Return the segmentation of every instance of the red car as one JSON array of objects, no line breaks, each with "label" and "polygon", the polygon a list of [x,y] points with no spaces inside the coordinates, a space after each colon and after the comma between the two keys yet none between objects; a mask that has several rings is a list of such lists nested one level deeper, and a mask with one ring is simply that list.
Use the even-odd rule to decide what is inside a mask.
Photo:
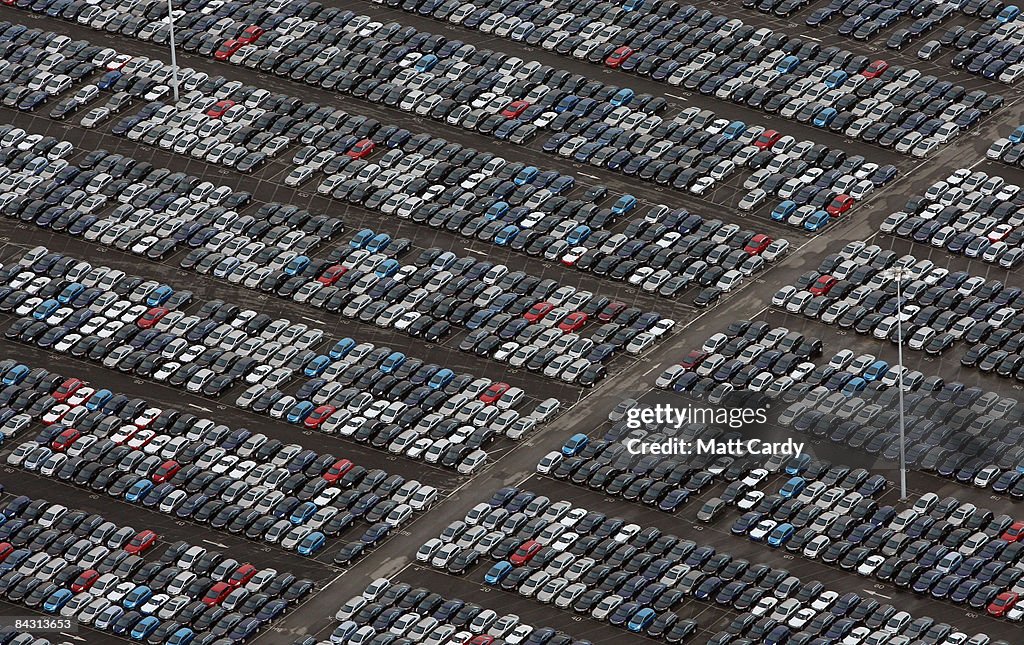
[{"label": "red car", "polygon": [[869,64],[860,74],[869,79],[877,78],[889,68],[889,63],[884,60],[878,59]]},{"label": "red car", "polygon": [[490,404],[496,402],[511,386],[507,383],[499,382],[491,385],[479,396],[479,400],[485,403]]},{"label": "red car", "polygon": [[1019,596],[1016,592],[1001,592],[987,607],[987,612],[994,617],[1002,617],[1018,603]]},{"label": "red car", "polygon": [[67,378],[53,393],[52,396],[57,402],[64,402],[83,386],[85,385],[85,382],[77,378]]},{"label": "red car", "polygon": [[778,132],[774,130],[765,130],[753,143],[754,146],[761,150],[763,150],[771,147],[781,139],[782,135]]},{"label": "red car", "polygon": [[541,549],[544,545],[534,540],[527,540],[510,556],[509,560],[512,565],[518,567],[527,564]]},{"label": "red car", "polygon": [[496,640],[495,636],[487,635],[479,635],[474,637],[469,641],[469,645],[492,645]]},{"label": "red car", "polygon": [[838,279],[830,275],[821,275],[809,289],[810,293],[816,296],[820,296],[827,295],[830,290],[838,283]]},{"label": "red car", "polygon": [[679,363],[681,367],[688,370],[692,370],[699,366],[709,355],[708,353],[700,350],[691,350],[683,360]]},{"label": "red car", "polygon": [[212,118],[220,118],[231,108],[237,103],[229,99],[224,99],[217,102],[207,110],[206,115]]},{"label": "red car", "polygon": [[226,582],[218,582],[209,589],[202,599],[203,603],[211,606],[220,604],[234,589]]},{"label": "red car", "polygon": [[321,477],[328,482],[332,483],[337,481],[354,468],[354,463],[347,459],[338,459]]},{"label": "red car", "polygon": [[744,251],[751,255],[757,255],[764,251],[774,240],[766,234],[757,234],[750,240],[744,248]]},{"label": "red car", "polygon": [[228,39],[215,51],[214,56],[215,59],[221,61],[226,61],[243,46],[247,44],[237,39]]},{"label": "red car", "polygon": [[134,554],[140,554],[151,548],[157,541],[159,537],[156,533],[147,529],[136,534],[124,548],[127,553]]},{"label": "red car", "polygon": [[320,283],[326,286],[330,286],[335,284],[348,270],[347,268],[339,264],[328,267],[317,279]]},{"label": "red car", "polygon": [[370,155],[374,149],[376,144],[369,138],[358,141],[346,154],[351,158],[356,159],[362,159]]},{"label": "red car", "polygon": [[256,567],[249,563],[247,563],[240,566],[232,573],[227,582],[232,588],[237,588],[246,584],[258,571]]},{"label": "red car", "polygon": [[244,45],[253,43],[261,36],[265,33],[265,29],[257,25],[251,25],[245,28],[242,33],[236,40]]},{"label": "red car", "polygon": [[75,593],[86,591],[97,581],[101,574],[96,569],[86,569],[71,583],[70,590]]},{"label": "red car", "polygon": [[616,301],[608,304],[598,315],[598,319],[602,322],[609,322],[627,308],[627,303]]},{"label": "red car", "polygon": [[846,194],[839,194],[831,202],[826,209],[829,215],[833,217],[839,217],[850,209],[854,205],[855,201],[852,197]]},{"label": "red car", "polygon": [[311,429],[318,429],[324,421],[335,412],[337,408],[335,406],[327,405],[321,405],[314,409],[314,410],[304,421],[304,426]]},{"label": "red car", "polygon": [[1024,537],[1024,522],[1019,521],[1014,523],[1001,535],[1001,539],[1010,543],[1021,541]]},{"label": "red car", "polygon": [[0,562],[3,562],[9,555],[15,551],[13,545],[8,542],[0,542]]},{"label": "red car", "polygon": [[516,100],[506,106],[504,110],[502,110],[501,115],[509,119],[513,119],[519,117],[530,105],[530,103],[524,100]]},{"label": "red car", "polygon": [[620,67],[634,52],[633,48],[623,45],[614,50],[605,60],[605,64],[609,67],[614,69]]},{"label": "red car", "polygon": [[589,317],[586,313],[577,311],[568,315],[559,323],[558,328],[562,331],[568,333],[572,333],[580,330],[585,324]]},{"label": "red car", "polygon": [[137,326],[142,329],[150,329],[159,322],[162,318],[168,314],[170,310],[164,307],[152,307],[137,320]]},{"label": "red car", "polygon": [[167,460],[158,467],[151,477],[152,481],[156,484],[164,483],[174,477],[174,476],[180,469],[180,464],[174,460]]},{"label": "red car", "polygon": [[529,323],[536,323],[542,319],[555,308],[551,302],[541,301],[532,306],[523,316]]},{"label": "red car", "polygon": [[76,440],[83,435],[79,430],[72,428],[68,428],[60,433],[51,443],[51,446],[54,451],[62,452],[68,448]]}]

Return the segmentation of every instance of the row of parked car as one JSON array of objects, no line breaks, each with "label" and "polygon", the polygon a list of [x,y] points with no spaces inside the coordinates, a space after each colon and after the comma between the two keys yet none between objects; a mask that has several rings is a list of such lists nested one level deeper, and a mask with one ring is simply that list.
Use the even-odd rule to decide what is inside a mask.
[{"label": "row of parked car", "polygon": [[1009,84],[1018,82],[1024,74],[1024,24],[1020,17],[1020,9],[1015,5],[1006,5],[996,16],[991,16],[975,30],[951,28],[942,38],[958,50],[951,62],[952,66],[986,78]]},{"label": "row of parked car", "polygon": [[782,327],[774,327],[763,321],[736,320],[727,329],[708,338],[701,347],[690,351],[677,363],[672,364],[659,375],[655,382],[655,387],[688,393],[693,398],[706,398],[713,403],[720,402],[738,391],[760,394],[766,400],[775,399],[817,377],[815,359],[823,354],[822,340]]},{"label": "row of parked car", "polygon": [[[6,464],[18,467],[181,518],[313,556],[332,539],[364,519],[378,541],[438,498],[436,489],[382,470],[369,470],[346,459],[309,450],[242,428],[236,429],[172,409],[152,408],[147,401],[96,389],[73,377],[60,382],[50,395],[45,393],[55,379],[50,375],[34,387],[30,383],[42,375],[10,360],[4,364],[7,406],[3,430],[8,437],[35,430],[37,436],[16,446],[7,457]],[[23,406],[23,400],[35,400],[30,407]]]},{"label": "row of parked car", "polygon": [[[180,541],[167,545],[157,558],[152,557],[159,537],[152,531],[120,527],[97,514],[90,514],[39,498],[20,496],[7,500],[2,509],[0,579],[0,591],[8,601],[46,614],[75,619],[78,624],[119,637],[155,644],[181,645],[226,639],[240,643],[251,639],[264,627],[304,599],[314,590],[314,582],[288,573],[240,562],[221,553]],[[30,643],[25,639],[7,642]]]},{"label": "row of parked car", "polygon": [[323,342],[323,330],[283,318],[278,319],[219,300],[206,301],[192,314],[187,315],[181,303],[190,303],[191,293],[103,266],[92,267],[91,263],[36,247],[13,264],[0,271],[0,310],[20,316],[4,332],[7,338],[102,363],[106,367],[180,387],[190,392],[217,398],[242,381],[280,387],[318,356],[314,348]]},{"label": "row of parked car", "polygon": [[[329,434],[335,434],[397,454],[459,469],[465,475],[486,463],[485,455],[478,453],[469,462],[464,459],[502,436],[519,439],[555,415],[561,406],[556,398],[545,399],[527,412],[529,400],[524,390],[499,381],[462,374],[367,342],[359,343],[347,337],[330,348],[327,360],[317,360],[294,396],[270,393],[266,387],[256,384],[243,391],[235,403],[241,407],[278,418],[285,416],[291,422]],[[294,417],[287,412],[298,407],[308,410],[306,418]]]},{"label": "row of parked car", "polygon": [[328,640],[317,641],[312,635],[294,640],[294,645],[355,645],[384,640],[395,640],[391,636],[426,645],[442,645],[446,643],[465,643],[473,645],[543,643],[555,645],[581,645],[586,642],[550,627],[536,627],[525,622],[516,614],[504,614],[458,598],[449,598],[423,587],[416,587],[404,582],[379,578],[370,582],[362,593],[348,599],[337,611],[335,617],[340,623],[333,629]]},{"label": "row of parked car", "polygon": [[[911,196],[900,211],[890,214],[881,225],[882,232],[905,238],[953,253],[995,264],[1007,269],[1016,269],[1024,260],[1024,217],[1022,207],[1024,196],[1019,196],[1019,186],[1007,182],[1003,177],[983,172],[958,169],[942,180],[935,181],[921,194]],[[1010,145],[1008,140],[1001,140],[994,143],[987,153],[991,159],[1000,156],[994,151],[1004,149]]]},{"label": "row of parked car", "polygon": [[[406,137],[401,152],[394,150],[374,165],[363,158],[372,148],[351,155],[328,149],[314,153],[310,143],[297,154],[323,160],[327,169],[337,169],[320,186],[320,191],[403,217],[556,260],[635,284],[650,292],[671,295],[693,282],[703,258],[685,252],[694,244],[680,237],[699,223],[683,211],[673,216],[676,222],[685,221],[687,228],[646,230],[646,244],[630,244],[602,228],[636,207],[636,199],[625,195],[608,209],[587,203],[607,194],[600,187],[573,201],[560,194],[574,186],[573,178],[497,158],[428,137]],[[171,205],[169,222],[160,210],[143,219],[144,228],[132,227],[115,216],[82,222],[67,231],[161,260],[186,244],[195,249],[182,260],[185,266],[244,283],[292,291],[281,268],[273,272],[258,262],[286,265],[341,229],[340,221],[313,216],[304,221],[305,210],[292,217],[288,206],[276,219],[270,204],[237,223],[217,212],[199,213],[182,200]],[[217,135],[243,131],[242,138],[264,134],[262,126],[275,127],[291,136],[321,120],[328,125],[344,122],[334,139],[349,131],[342,146],[347,150],[383,132],[379,123],[292,99],[217,79],[207,79],[201,86],[215,94],[203,97],[201,90],[192,90],[175,107],[152,102],[114,128],[133,137],[131,128],[154,126],[145,133],[158,145],[164,131],[173,134],[169,140],[188,136],[189,128],[216,125]],[[740,248],[756,237],[754,250],[733,258],[707,257],[711,260],[727,260],[729,279],[721,281],[712,274],[704,281],[728,291],[764,266],[757,245],[764,236],[742,232],[732,244]],[[257,240],[241,233],[250,217],[267,217],[280,222],[286,215],[294,226],[282,240],[279,226],[257,231]],[[774,150],[791,149],[809,158],[822,157],[831,164],[846,158],[778,136]],[[138,186],[116,197],[159,209],[166,205]],[[241,122],[245,114],[255,115],[276,102],[280,112],[263,113],[247,127]],[[878,183],[888,181],[892,170],[864,168]],[[698,297],[700,305],[713,304],[721,292],[713,290]],[[137,57],[121,69],[153,67]],[[219,229],[215,235],[194,223],[210,220]],[[709,114],[687,113],[686,117],[705,122]],[[832,210],[845,211],[854,201],[849,198]],[[798,172],[806,163],[800,158],[787,172]],[[662,219],[668,212],[659,207],[650,217]],[[312,133],[324,134],[326,126],[317,124]],[[240,120],[223,126],[223,121],[238,115]],[[229,94],[239,100],[228,107],[233,99],[216,99]],[[234,158],[243,158],[246,149],[240,147]],[[505,181],[488,180],[487,174],[495,174]],[[765,151],[759,162],[767,162],[771,155]],[[633,226],[648,229],[650,220]],[[789,164],[786,158],[777,161],[780,168]],[[699,264],[687,275],[688,263]],[[309,117],[304,122],[288,112]],[[276,258],[270,251],[284,246]]]},{"label": "row of parked car", "polygon": [[[726,629],[709,638],[708,643],[727,643],[737,639],[809,643],[818,637],[839,641],[861,626],[889,631],[891,637],[906,636],[906,642],[933,629],[954,631],[930,618],[899,615],[895,607],[855,593],[840,597],[817,581],[804,581],[786,571],[718,552],[714,548],[649,527],[632,524],[562,501],[556,502],[530,491],[505,488],[446,528],[441,537],[427,542],[417,555],[422,558],[434,547],[431,562],[452,550],[460,554],[494,533],[494,527],[513,521],[522,525],[517,534],[484,554],[494,562],[484,574],[484,582],[554,606],[596,618],[637,633],[677,643],[689,638],[696,626],[693,620],[682,620],[676,610],[685,602],[696,600],[730,608],[738,612]],[[783,601],[796,598],[799,609],[823,597],[829,600],[813,607],[814,615],[795,629],[771,614],[775,604]]]},{"label": "row of parked car", "polygon": [[888,48],[900,50],[912,41],[921,39],[957,13],[956,3],[931,0],[924,2],[905,1],[875,6],[863,6],[851,0],[836,0],[809,13],[803,22],[809,27],[820,27],[830,22],[837,23],[833,33],[861,41],[870,41],[884,29],[892,27],[905,20],[913,20],[909,27],[895,29],[886,40]]},{"label": "row of parked car", "polygon": [[[1024,570],[1016,566],[1024,549],[1017,541],[1024,530],[1024,523],[952,497],[942,498],[929,491],[902,510],[877,502],[861,489],[854,491],[841,483],[833,488],[827,478],[817,479],[802,472],[791,477],[771,496],[760,492],[756,504],[745,497],[738,506],[747,511],[733,523],[730,532],[774,548],[786,550],[926,595],[987,612],[991,616],[1020,621],[1024,616],[1024,607],[1016,607],[1020,592],[1024,591]],[[954,631],[949,625],[933,625],[935,642],[944,642]],[[796,622],[810,619],[793,608],[788,613]],[[832,591],[824,601],[835,602],[839,595]]]},{"label": "row of parked car", "polygon": [[[895,179],[898,170],[892,165],[881,166],[866,161],[862,156],[849,157],[846,152],[807,140],[798,142],[794,137],[758,126],[748,126],[742,121],[717,118],[713,111],[690,106],[672,119],[661,121],[623,152],[614,144],[619,134],[604,126],[587,129],[576,135],[564,131],[554,135],[541,146],[545,151],[571,158],[576,162],[608,167],[639,178],[699,195],[709,194],[740,172],[753,171],[742,183],[749,191],[737,203],[741,211],[753,211],[767,204],[773,198],[782,197],[794,204],[793,208],[811,208],[810,213],[825,209],[832,218],[840,216],[875,189]],[[808,215],[801,221],[786,221],[791,224],[804,225]],[[816,231],[823,225],[807,227]]]},{"label": "row of parked car", "polygon": [[[909,349],[940,355],[961,341],[972,344],[988,342],[1001,347],[1024,329],[1024,296],[1019,288],[963,271],[951,272],[926,259],[920,260],[910,254],[899,257],[893,251],[856,241],[848,243],[841,252],[825,257],[816,269],[802,274],[794,285],[783,287],[773,296],[772,304],[792,314],[798,314],[882,340],[905,344]],[[1017,374],[1020,367],[1009,352],[992,357],[1011,358],[999,373],[1007,378]],[[989,369],[999,369],[1000,363]]]},{"label": "row of parked car", "polygon": [[[525,13],[545,14],[558,25],[554,32],[540,36],[534,28],[536,18],[525,20],[527,33],[541,38],[534,44],[685,88],[855,137],[922,157],[979,122],[981,117],[1001,106],[1004,98],[981,91],[968,93],[964,87],[940,81],[915,69],[894,65],[833,46],[824,46],[815,38],[792,37],[689,5],[658,8],[653,4],[632,12],[615,6],[609,11],[620,14],[610,20],[603,7],[587,11],[565,1],[558,7],[526,9]],[[484,30],[484,23],[467,24],[450,5],[427,2],[403,3],[403,8]],[[759,3],[789,13],[804,5],[798,0]],[[866,114],[882,103],[889,104],[885,114],[869,119]],[[496,13],[503,19],[520,20],[517,14]],[[632,20],[647,26],[643,30],[631,26]],[[856,14],[868,16],[857,3]],[[921,19],[938,21],[938,16]]]},{"label": "row of parked car", "polygon": [[[1016,400],[955,381],[947,382],[938,377],[920,378],[919,374],[905,373],[903,383],[908,442],[907,461],[920,469],[999,493],[1019,498],[1024,491],[1017,468],[1024,459],[1024,453],[1019,449],[1017,424],[1023,411]],[[890,409],[898,398],[896,387],[875,386],[880,381],[872,381],[870,386],[860,394],[849,397],[819,386],[785,400],[790,404],[780,415],[778,422],[799,432],[815,436],[892,460],[899,457],[897,412]],[[880,373],[877,360],[863,376],[871,378]],[[887,378],[891,385],[895,385],[896,378]]]}]

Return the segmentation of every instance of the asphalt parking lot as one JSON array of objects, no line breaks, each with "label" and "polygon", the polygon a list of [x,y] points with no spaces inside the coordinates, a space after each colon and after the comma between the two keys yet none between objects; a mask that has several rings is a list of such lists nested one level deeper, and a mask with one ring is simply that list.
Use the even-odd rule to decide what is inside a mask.
[{"label": "asphalt parking lot", "polygon": [[[383,575],[517,614],[527,623],[551,626],[598,645],[623,642],[625,631],[483,585],[484,563],[461,579],[410,563],[416,547],[500,485],[549,490],[553,480],[532,474],[538,459],[574,432],[598,433],[609,410],[624,397],[643,398],[658,372],[736,318],[762,320],[823,339],[826,357],[843,347],[896,363],[896,346],[769,307],[771,295],[851,240],[865,239],[888,249],[930,259],[939,266],[1020,285],[1019,273],[877,232],[880,222],[907,199],[956,167],[969,167],[1024,184],[1024,170],[982,159],[988,144],[1024,117],[1020,90],[951,67],[949,48],[928,62],[916,58],[917,47],[954,25],[977,28],[981,20],[958,14],[899,53],[884,47],[888,35],[912,21],[902,18],[866,43],[835,35],[840,18],[812,30],[802,20],[829,2],[813,2],[785,20],[744,8],[738,0],[710,3],[711,10],[762,27],[886,59],[956,83],[1006,95],[1006,105],[969,132],[923,161],[822,129],[642,77],[371,2],[341,3],[331,0],[324,5],[353,9],[382,22],[393,21],[668,99],[670,113],[692,106],[714,110],[719,117],[777,128],[787,134],[860,154],[873,163],[896,165],[898,180],[874,193],[817,237],[757,214],[738,213],[735,207],[744,193],[742,177],[734,177],[701,196],[630,179],[620,173],[540,152],[545,135],[519,146],[371,102],[179,50],[179,64],[326,105],[342,105],[358,114],[577,177],[580,190],[601,183],[614,194],[631,193],[646,207],[662,203],[792,241],[790,255],[729,294],[712,310],[699,310],[690,304],[692,297],[667,298],[649,294],[629,284],[397,218],[316,194],[314,182],[295,189],[284,185],[295,147],[251,175],[109,134],[111,123],[93,130],[79,126],[80,116],[57,122],[44,114],[0,108],[0,121],[70,141],[81,152],[102,148],[252,193],[256,203],[276,201],[343,218],[346,233],[316,248],[321,256],[364,227],[412,239],[414,253],[433,246],[505,265],[676,319],[674,333],[640,357],[618,356],[609,377],[592,391],[457,350],[463,331],[436,345],[177,268],[184,249],[159,262],[6,218],[0,221],[0,260],[5,264],[36,245],[194,291],[199,302],[215,298],[322,328],[331,341],[346,336],[383,345],[428,362],[524,388],[533,403],[550,396],[563,401],[564,415],[521,443],[502,439],[490,448],[492,464],[473,478],[251,413],[233,405],[243,385],[214,400],[20,343],[0,339],[0,354],[167,407],[174,407],[322,452],[343,455],[368,468],[380,468],[439,488],[445,500],[351,568],[342,570],[331,562],[337,542],[312,559],[149,510],[21,470],[6,468],[1,482],[11,493],[25,492],[103,515],[118,523],[157,531],[165,541],[188,539],[248,561],[316,579],[321,590],[251,642],[279,645],[309,634],[326,639],[338,606],[375,576]],[[815,579],[840,592],[855,591],[920,615],[938,616],[971,633],[979,631],[1014,642],[1018,631],[1007,622],[937,602],[729,534],[735,508],[708,526],[693,519],[700,502],[722,492],[720,483],[673,516],[560,482],[552,497],[708,543],[724,553],[785,568],[804,579]],[[87,40],[132,55],[167,58],[164,47],[30,12],[3,8],[0,18]],[[1019,398],[1021,385],[959,365],[962,346],[936,358],[906,351],[907,367]],[[920,472],[910,473],[911,493],[933,491],[1014,515],[1019,505],[1009,499]],[[690,599],[678,612],[699,622],[698,643],[727,626],[736,613]],[[811,442],[816,456],[856,466],[849,453],[828,442]],[[100,643],[117,639],[108,633],[84,629],[71,639]],[[893,466],[871,461],[872,471],[897,479]],[[20,615],[30,611],[2,601],[0,615]],[[339,538],[356,539],[362,527],[355,527]],[[882,499],[897,503],[892,486]],[[788,436],[784,428],[772,428],[772,435]],[[631,634],[630,642],[655,642]],[[6,327],[14,317],[2,316],[0,326]],[[610,229],[624,231],[625,218]],[[766,487],[782,485],[778,475]]]}]

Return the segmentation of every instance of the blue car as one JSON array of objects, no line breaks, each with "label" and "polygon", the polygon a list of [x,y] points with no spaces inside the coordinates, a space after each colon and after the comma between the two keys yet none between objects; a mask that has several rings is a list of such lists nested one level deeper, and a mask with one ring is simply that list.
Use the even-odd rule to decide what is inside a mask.
[{"label": "blue car", "polygon": [[843,387],[841,391],[843,395],[849,398],[855,396],[866,388],[867,382],[863,377],[854,377],[847,382]]},{"label": "blue car", "polygon": [[835,89],[843,85],[849,76],[844,70],[835,70],[826,77],[823,82],[830,89]]},{"label": "blue car", "polygon": [[802,477],[794,476],[784,484],[780,491],[780,495],[784,498],[789,499],[797,496],[806,487],[807,481]]},{"label": "blue car", "polygon": [[787,475],[799,475],[806,471],[810,464],[811,460],[810,455],[802,454],[791,458],[784,468]]},{"label": "blue car", "polygon": [[354,235],[350,241],[350,247],[354,249],[359,249],[364,248],[375,235],[374,231],[370,229],[362,229]]},{"label": "blue car", "polygon": [[11,368],[3,377],[3,385],[16,385],[22,382],[27,377],[31,370],[29,367],[23,364],[18,364]]},{"label": "blue car", "polygon": [[513,181],[515,185],[519,186],[532,183],[540,173],[539,169],[534,166],[526,166],[518,172]]},{"label": "blue car", "polygon": [[146,304],[150,307],[156,307],[164,305],[174,294],[174,289],[168,285],[164,284],[154,289],[148,294]]},{"label": "blue car", "polygon": [[189,645],[195,639],[195,633],[190,627],[181,627],[172,634],[170,638],[166,641],[166,645]]},{"label": "blue car", "polygon": [[1007,5],[996,15],[996,20],[1001,23],[1006,23],[1015,20],[1020,14],[1020,9],[1015,5]]},{"label": "blue car", "polygon": [[635,92],[629,88],[622,88],[613,95],[609,101],[609,103],[615,107],[625,106],[633,100],[635,96]]},{"label": "blue car", "polygon": [[1024,125],[1019,125],[1008,137],[1012,143],[1021,143],[1024,139]]},{"label": "blue car", "polygon": [[134,484],[125,492],[124,496],[127,502],[137,503],[142,500],[149,491],[155,484],[149,479],[142,479]]},{"label": "blue car", "polygon": [[782,74],[787,74],[793,72],[799,65],[801,61],[799,57],[795,55],[788,55],[779,61],[776,66],[775,71],[776,71]]},{"label": "blue car", "polygon": [[392,373],[404,364],[406,360],[406,354],[397,351],[390,354],[382,363],[380,367],[380,371],[386,374]]},{"label": "blue car", "polygon": [[329,356],[335,360],[343,359],[357,344],[352,338],[347,337],[338,341],[329,351]]},{"label": "blue car", "polygon": [[816,232],[824,228],[828,223],[830,219],[830,215],[825,210],[819,210],[814,213],[805,221],[804,226],[805,229],[811,232]]},{"label": "blue car", "polygon": [[43,610],[48,613],[56,613],[68,603],[75,594],[68,589],[58,589],[49,596],[44,602],[42,606]]},{"label": "blue car", "polygon": [[128,609],[136,609],[142,606],[153,594],[152,589],[145,585],[139,585],[126,595],[121,603]]},{"label": "blue car", "polygon": [[493,240],[496,245],[501,246],[507,246],[511,244],[518,235],[520,231],[519,227],[513,224],[509,224],[498,231]]},{"label": "blue car", "polygon": [[142,641],[148,639],[151,634],[159,628],[161,621],[157,618],[153,616],[147,616],[138,622],[131,630],[130,635],[133,640]]},{"label": "blue car", "polygon": [[589,438],[586,434],[578,433],[568,439],[563,445],[561,451],[567,457],[571,457],[580,453],[590,442]]},{"label": "blue car", "polygon": [[100,79],[96,83],[99,90],[107,90],[113,87],[116,82],[122,77],[123,73],[118,70],[111,70],[102,75]]},{"label": "blue car", "polygon": [[623,215],[633,210],[638,204],[637,198],[630,194],[625,194],[618,199],[611,207],[612,212],[618,215]]},{"label": "blue car", "polygon": [[498,585],[514,568],[510,562],[503,560],[494,564],[486,573],[484,577],[485,584],[493,585]]},{"label": "blue car", "polygon": [[309,520],[318,510],[318,506],[311,501],[306,501],[296,507],[292,512],[289,518],[289,520],[292,524],[297,525],[303,524]]},{"label": "blue car", "polygon": [[325,545],[326,539],[325,535],[319,531],[314,531],[305,537],[300,543],[296,549],[300,555],[309,556],[313,555]]},{"label": "blue car", "polygon": [[572,109],[580,101],[580,97],[575,95],[569,95],[560,100],[558,104],[553,108],[556,113],[562,113]]},{"label": "blue car", "polygon": [[835,119],[838,115],[838,111],[834,108],[830,107],[826,107],[819,111],[815,116],[812,123],[817,127],[824,128],[829,126]]},{"label": "blue car", "polygon": [[629,620],[626,627],[633,632],[642,632],[648,628],[654,621],[657,614],[651,607],[644,607],[635,613]]},{"label": "blue car", "polygon": [[319,355],[314,358],[304,369],[304,375],[308,377],[318,377],[322,375],[325,370],[329,367],[333,360],[329,356]]},{"label": "blue car", "polygon": [[588,225],[581,224],[570,231],[566,238],[565,237],[567,243],[572,246],[577,246],[582,244],[592,234],[592,230]]},{"label": "blue car", "polygon": [[722,132],[722,133],[730,139],[735,139],[742,135],[746,131],[747,127],[743,121],[737,120],[730,123]]},{"label": "blue car", "polygon": [[435,390],[440,390],[447,386],[455,377],[455,373],[450,369],[446,368],[442,368],[431,376],[427,383],[428,387]]},{"label": "blue car", "polygon": [[376,253],[383,252],[390,244],[392,240],[391,236],[385,233],[379,233],[369,240],[365,248],[372,253]]},{"label": "blue car", "polygon": [[417,72],[423,73],[424,72],[428,72],[436,66],[440,60],[435,54],[426,54],[416,61],[415,68]]},{"label": "blue car", "polygon": [[485,219],[489,221],[500,219],[508,211],[510,207],[508,203],[504,201],[498,201],[491,205],[484,214]]},{"label": "blue car", "polygon": [[382,278],[388,278],[393,276],[399,272],[401,268],[401,264],[394,258],[389,258],[377,266],[374,272],[378,276]]},{"label": "blue car", "polygon": [[308,416],[312,413],[316,406],[310,401],[300,401],[293,406],[288,412],[285,419],[290,423],[295,424],[302,424]]},{"label": "blue car", "polygon": [[770,214],[772,220],[779,221],[784,221],[797,210],[798,206],[796,202],[792,200],[786,200],[777,204]]},{"label": "blue car", "polygon": [[283,270],[288,275],[294,276],[301,274],[310,263],[310,258],[304,255],[298,255],[286,264]]},{"label": "blue car", "polygon": [[95,411],[105,406],[114,396],[113,392],[107,389],[101,389],[94,393],[85,403],[86,408],[91,411]]},{"label": "blue car", "polygon": [[57,299],[60,304],[67,304],[69,303],[85,290],[85,286],[80,283],[75,282],[68,285],[57,295]]},{"label": "blue car", "polygon": [[782,523],[775,527],[769,535],[767,539],[767,543],[770,547],[777,548],[784,546],[792,537],[796,530],[795,526],[789,523]]},{"label": "blue car", "polygon": [[865,371],[863,377],[866,380],[870,382],[880,379],[889,369],[889,364],[883,360],[875,360]]},{"label": "blue car", "polygon": [[52,315],[56,310],[60,308],[60,303],[55,299],[47,299],[37,305],[32,314],[34,319],[39,320],[44,320]]}]

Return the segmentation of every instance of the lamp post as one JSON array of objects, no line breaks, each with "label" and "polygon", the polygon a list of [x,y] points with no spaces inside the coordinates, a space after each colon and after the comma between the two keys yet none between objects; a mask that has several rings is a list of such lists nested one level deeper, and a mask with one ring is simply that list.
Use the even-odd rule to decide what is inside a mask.
[{"label": "lamp post", "polygon": [[904,393],[902,381],[904,371],[903,348],[903,319],[902,284],[904,273],[904,267],[898,265],[883,272],[883,276],[896,280],[897,308],[896,312],[897,322],[898,358],[899,378],[897,382],[899,406],[899,448],[900,470],[900,501],[907,500],[906,451],[905,418],[904,405]]},{"label": "lamp post", "polygon": [[167,0],[168,9],[167,18],[167,22],[169,30],[170,54],[171,58],[172,78],[172,83],[173,95],[176,103],[179,99],[179,83],[178,68],[176,60],[176,50],[174,26],[173,7],[173,0]]}]

